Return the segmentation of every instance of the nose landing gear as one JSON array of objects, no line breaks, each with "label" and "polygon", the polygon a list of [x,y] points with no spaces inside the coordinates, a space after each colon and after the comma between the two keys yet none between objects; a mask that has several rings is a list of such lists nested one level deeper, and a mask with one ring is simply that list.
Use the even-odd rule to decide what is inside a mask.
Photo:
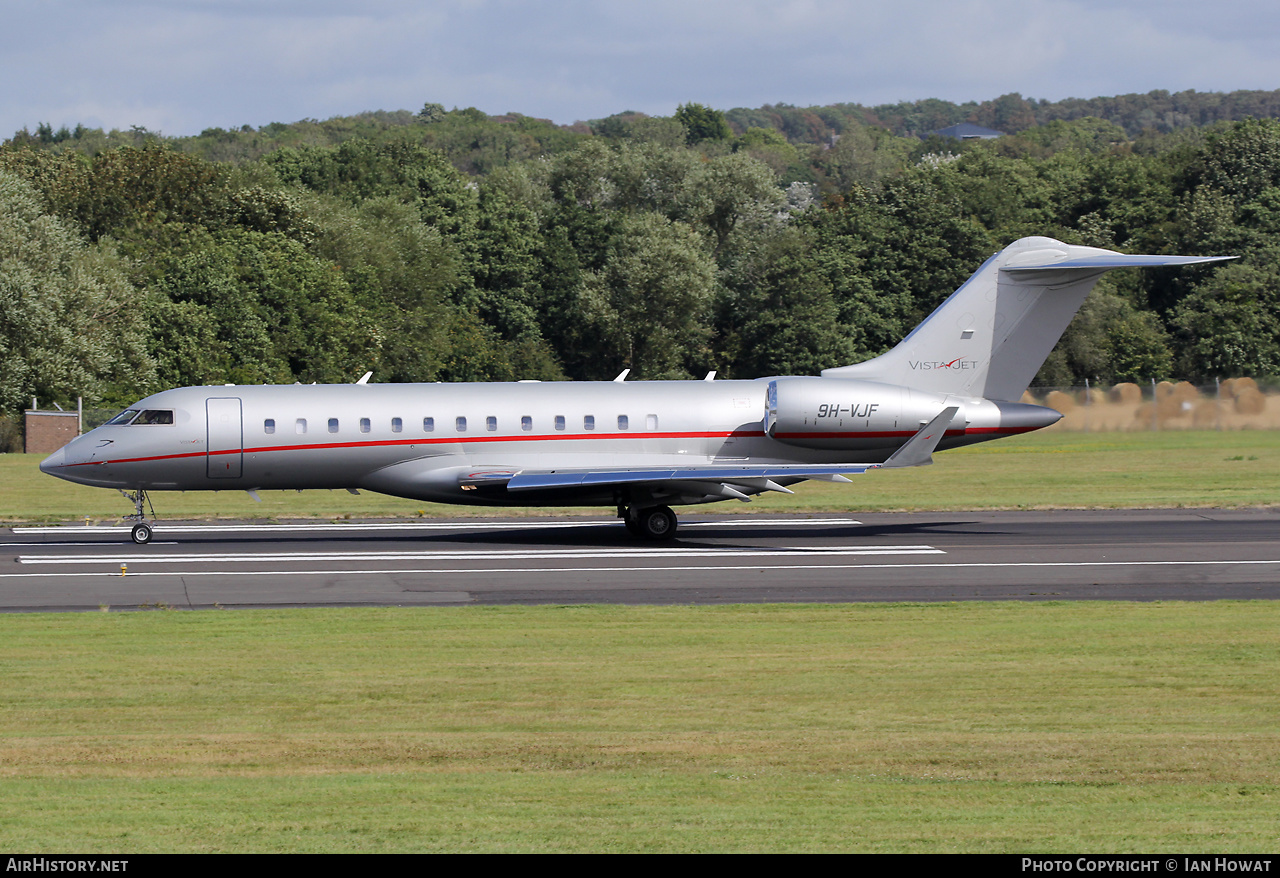
[{"label": "nose landing gear", "polygon": [[[141,489],[131,492],[119,489],[122,495],[135,505],[135,513],[125,517],[125,521],[134,521],[131,533],[131,539],[135,544],[144,545],[150,542],[153,536],[155,513],[145,490]],[[149,508],[151,521],[147,521],[147,517],[144,513],[144,503]]]}]

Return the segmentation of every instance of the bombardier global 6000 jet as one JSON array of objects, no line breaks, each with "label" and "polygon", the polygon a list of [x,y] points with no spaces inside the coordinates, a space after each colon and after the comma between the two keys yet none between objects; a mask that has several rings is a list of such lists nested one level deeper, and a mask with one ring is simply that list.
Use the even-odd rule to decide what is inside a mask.
[{"label": "bombardier global 6000 jet", "polygon": [[820,375],[731,380],[625,381],[625,372],[612,382],[386,384],[316,385],[187,387],[153,394],[55,452],[40,464],[44,472],[81,484],[121,489],[134,504],[132,539],[146,544],[154,525],[143,513],[149,491],[287,489],[364,489],[401,497],[449,503],[494,505],[603,505],[615,508],[633,534],[658,539],[673,537],[678,522],[670,506],[734,499],[741,501],[809,479],[839,481],[868,470],[928,464],[934,451],[1020,434],[1056,423],[1058,411],[1018,401],[1101,274],[1115,268],[1184,265],[1231,258],[1133,255],[1029,236],[996,253],[894,349],[865,362],[824,370]]}]

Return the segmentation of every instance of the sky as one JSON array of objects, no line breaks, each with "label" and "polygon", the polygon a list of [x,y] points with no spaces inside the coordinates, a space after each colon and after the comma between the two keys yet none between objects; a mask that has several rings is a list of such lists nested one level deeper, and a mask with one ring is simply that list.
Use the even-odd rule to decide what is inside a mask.
[{"label": "sky", "polygon": [[1224,91],[1280,88],[1280,8],[1271,0],[880,0],[543,0],[61,0],[0,0],[0,140],[40,124],[127,129],[134,125],[171,135],[194,135],[203,130],[348,115],[368,110],[420,109],[426,101],[498,113],[517,112],[566,124],[629,110],[669,116],[679,104],[694,101],[721,109],[783,103],[803,106],[847,102],[869,105],[934,97],[957,102],[987,100],[1010,92],[1052,100],[1166,90]]}]

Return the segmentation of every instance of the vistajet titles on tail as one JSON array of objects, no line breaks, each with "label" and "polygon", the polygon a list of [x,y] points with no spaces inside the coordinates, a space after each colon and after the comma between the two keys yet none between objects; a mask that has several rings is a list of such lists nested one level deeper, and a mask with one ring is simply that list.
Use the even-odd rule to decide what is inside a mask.
[{"label": "vistajet titles on tail", "polygon": [[134,504],[132,539],[148,543],[155,523],[143,514],[149,491],[288,489],[364,489],[417,500],[498,506],[595,505],[614,507],[633,534],[654,539],[672,538],[678,522],[670,507],[781,492],[806,479],[846,481],[845,475],[931,463],[933,452],[1045,428],[1061,418],[1055,410],[1017,402],[1101,274],[1116,268],[1184,265],[1233,258],[1134,255],[1029,236],[996,253],[893,350],[862,363],[824,370],[819,377],[776,377],[742,380],[626,381],[626,371],[612,382],[388,384],[318,385],[189,387],[153,394],[43,460],[40,470],[77,483],[120,489]]}]

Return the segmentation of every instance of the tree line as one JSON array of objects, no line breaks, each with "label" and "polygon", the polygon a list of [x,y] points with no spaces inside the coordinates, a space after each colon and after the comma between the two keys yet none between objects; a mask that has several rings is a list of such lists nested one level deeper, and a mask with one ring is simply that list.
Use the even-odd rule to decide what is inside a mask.
[{"label": "tree line", "polygon": [[514,114],[503,117],[427,104],[419,113],[387,113],[172,139],[142,131],[21,132],[0,147],[0,412],[16,414],[30,398],[120,405],[163,387],[217,383],[349,382],[370,368],[378,381],[610,379],[625,367],[638,379],[806,374],[876,355],[894,344],[995,250],[1028,233],[1131,252],[1241,255],[1226,266],[1111,274],[1098,286],[1036,380],[1045,384],[1280,374],[1280,122],[1264,119],[1130,133],[1098,117],[1048,120],[992,142],[936,142],[860,123],[824,144],[805,145],[776,127],[735,125],[733,114],[690,103],[667,119],[628,113],[565,128]]}]

